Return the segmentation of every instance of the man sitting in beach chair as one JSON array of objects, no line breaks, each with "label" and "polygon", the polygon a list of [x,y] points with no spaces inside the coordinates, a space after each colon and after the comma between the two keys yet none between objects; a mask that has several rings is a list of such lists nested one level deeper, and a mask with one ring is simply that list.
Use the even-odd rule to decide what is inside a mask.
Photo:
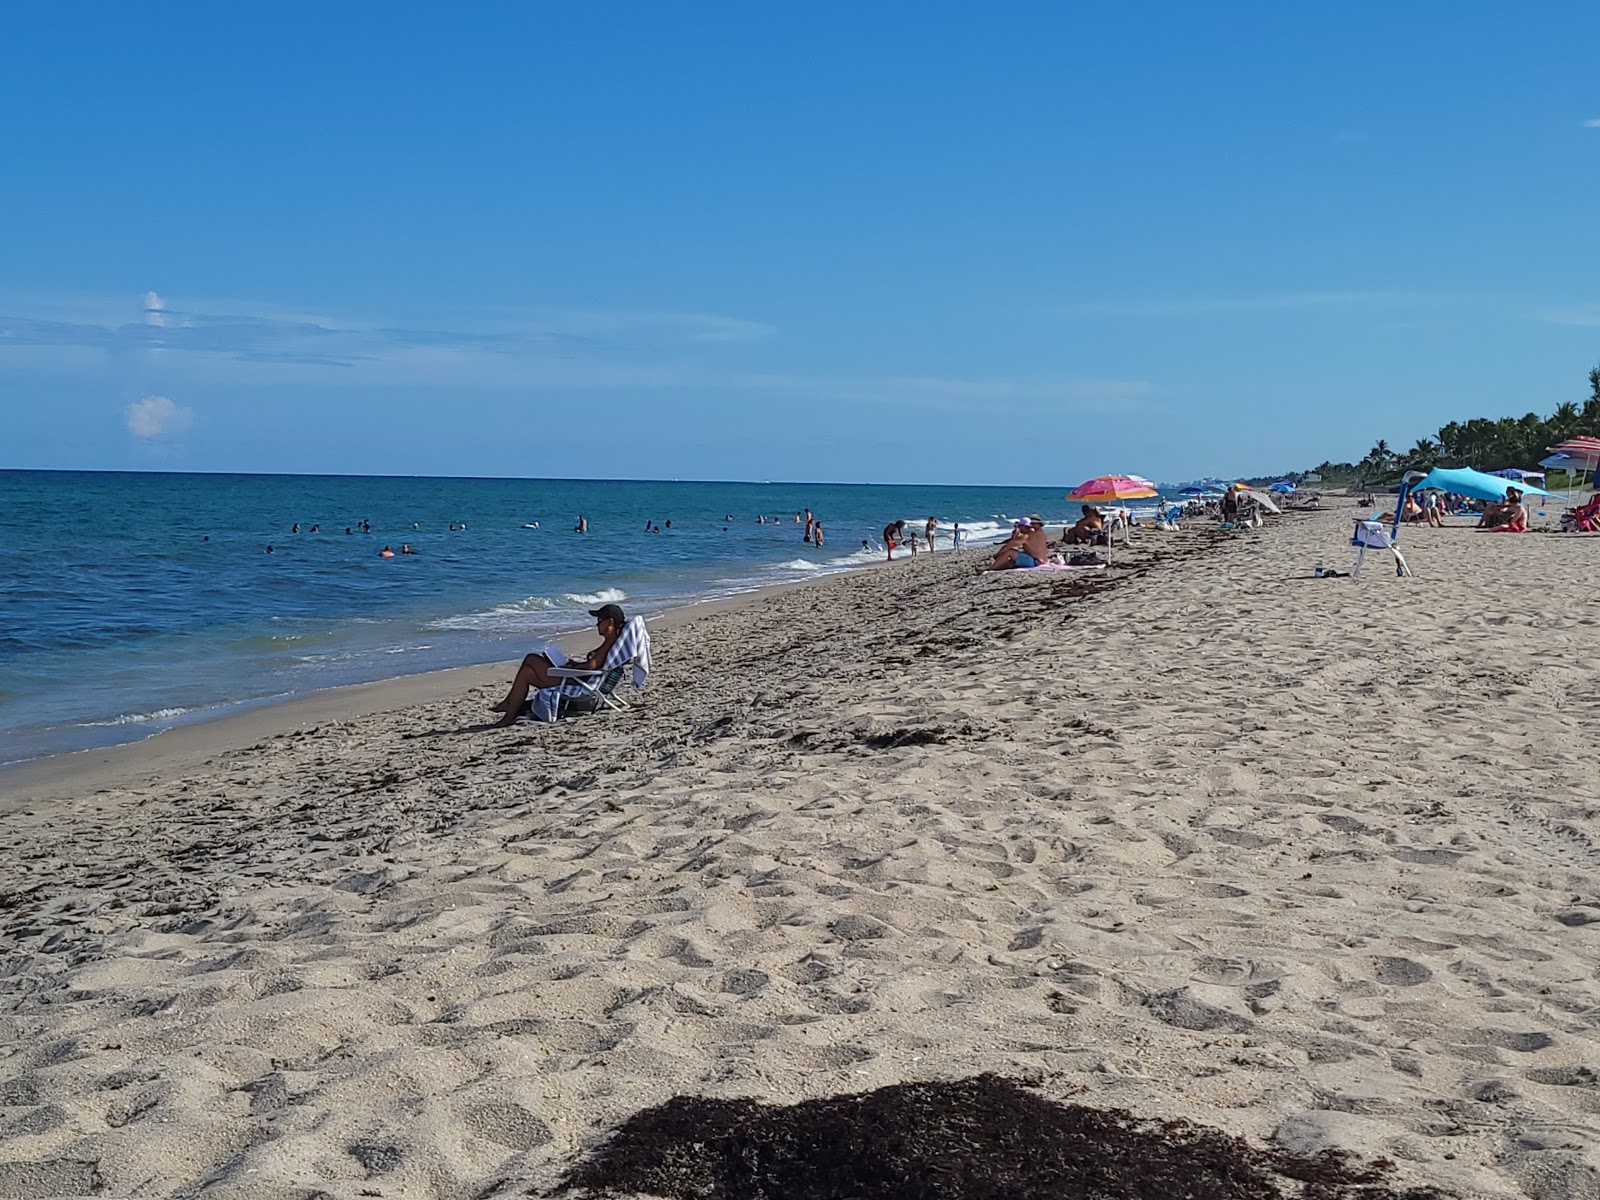
[{"label": "man sitting in beach chair", "polygon": [[620,605],[607,604],[591,612],[603,642],[581,660],[569,660],[556,646],[549,646],[544,653],[530,654],[524,658],[505,698],[491,709],[503,715],[498,725],[509,726],[530,709],[529,694],[534,693],[533,714],[543,720],[554,720],[564,711],[590,711],[601,706],[622,707],[611,695],[621,678],[631,670],[635,688],[644,688],[650,667],[648,634],[642,618],[627,619]]}]

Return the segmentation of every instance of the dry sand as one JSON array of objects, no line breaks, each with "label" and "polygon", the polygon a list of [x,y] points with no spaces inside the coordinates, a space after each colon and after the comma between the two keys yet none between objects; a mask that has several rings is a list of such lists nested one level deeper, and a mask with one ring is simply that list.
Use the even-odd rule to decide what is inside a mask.
[{"label": "dry sand", "polygon": [[680,1091],[781,1101],[987,1071],[1037,1078],[1048,1095],[1194,1119],[1258,1139],[1393,1157],[1404,1179],[1468,1196],[1600,1197],[1599,809],[1593,539],[1408,530],[1409,580],[1378,559],[1361,582],[1307,578],[1318,557],[1348,568],[1348,513],[1327,510],[1250,534],[1144,534],[1129,567],[1097,577],[1035,572],[976,577],[970,556],[941,556],[823,581],[661,633],[654,686],[635,710],[551,726],[478,731],[499,684],[481,684],[407,708],[285,730],[142,784],[92,791],[93,774],[0,777],[7,789],[0,908],[0,1194],[475,1197],[548,1187],[607,1127]]}]

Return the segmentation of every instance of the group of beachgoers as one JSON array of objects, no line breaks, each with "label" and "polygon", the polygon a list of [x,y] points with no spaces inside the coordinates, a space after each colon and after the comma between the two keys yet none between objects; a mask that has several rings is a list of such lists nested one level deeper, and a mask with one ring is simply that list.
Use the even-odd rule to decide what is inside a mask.
[{"label": "group of beachgoers", "polygon": [[[1011,534],[999,548],[991,561],[983,566],[980,571],[1032,568],[1051,563],[1058,565],[1081,565],[1059,553],[1052,554],[1043,516],[1034,514],[1015,521]],[[1104,514],[1095,506],[1083,504],[1080,518],[1072,524],[1062,528],[1059,540],[1062,546],[1108,544],[1109,532]]]},{"label": "group of beachgoers", "polygon": [[[1524,501],[1524,491],[1515,487],[1508,487],[1502,501],[1475,500],[1468,496],[1431,489],[1406,494],[1401,510],[1401,520],[1406,523],[1423,524],[1442,528],[1445,516],[1479,516],[1477,529],[1500,532],[1526,532],[1528,516]],[[1395,514],[1391,511],[1380,514],[1377,519],[1384,522],[1393,520]],[[1371,504],[1370,495],[1364,503]]]},{"label": "group of beachgoers", "polygon": [[[908,522],[902,519],[890,523],[883,529],[883,543],[888,562],[893,560],[895,548],[906,547],[914,559],[921,548],[930,553],[935,552],[937,539],[941,527],[938,518],[931,516],[923,524],[920,536],[914,526],[908,533],[907,528]],[[960,522],[952,523],[949,536],[952,549],[959,549],[963,535]],[[873,549],[871,543],[864,539],[861,546],[865,552]]]}]

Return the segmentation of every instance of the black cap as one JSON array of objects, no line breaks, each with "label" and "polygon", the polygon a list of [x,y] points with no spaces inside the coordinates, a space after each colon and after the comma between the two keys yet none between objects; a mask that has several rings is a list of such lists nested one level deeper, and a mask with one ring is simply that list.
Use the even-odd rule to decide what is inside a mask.
[{"label": "black cap", "polygon": [[598,619],[609,619],[619,626],[625,623],[626,619],[624,612],[621,607],[614,603],[610,603],[590,611],[590,615]]}]

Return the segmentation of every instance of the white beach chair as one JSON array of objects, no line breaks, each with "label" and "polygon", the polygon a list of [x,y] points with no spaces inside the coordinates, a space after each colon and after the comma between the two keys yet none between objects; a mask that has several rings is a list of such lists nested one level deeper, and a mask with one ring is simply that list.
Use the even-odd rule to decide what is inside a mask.
[{"label": "white beach chair", "polygon": [[1352,579],[1359,579],[1367,549],[1381,550],[1388,549],[1395,559],[1397,576],[1407,576],[1411,573],[1398,549],[1392,527],[1376,520],[1357,518],[1351,543],[1358,551],[1351,573]]}]

